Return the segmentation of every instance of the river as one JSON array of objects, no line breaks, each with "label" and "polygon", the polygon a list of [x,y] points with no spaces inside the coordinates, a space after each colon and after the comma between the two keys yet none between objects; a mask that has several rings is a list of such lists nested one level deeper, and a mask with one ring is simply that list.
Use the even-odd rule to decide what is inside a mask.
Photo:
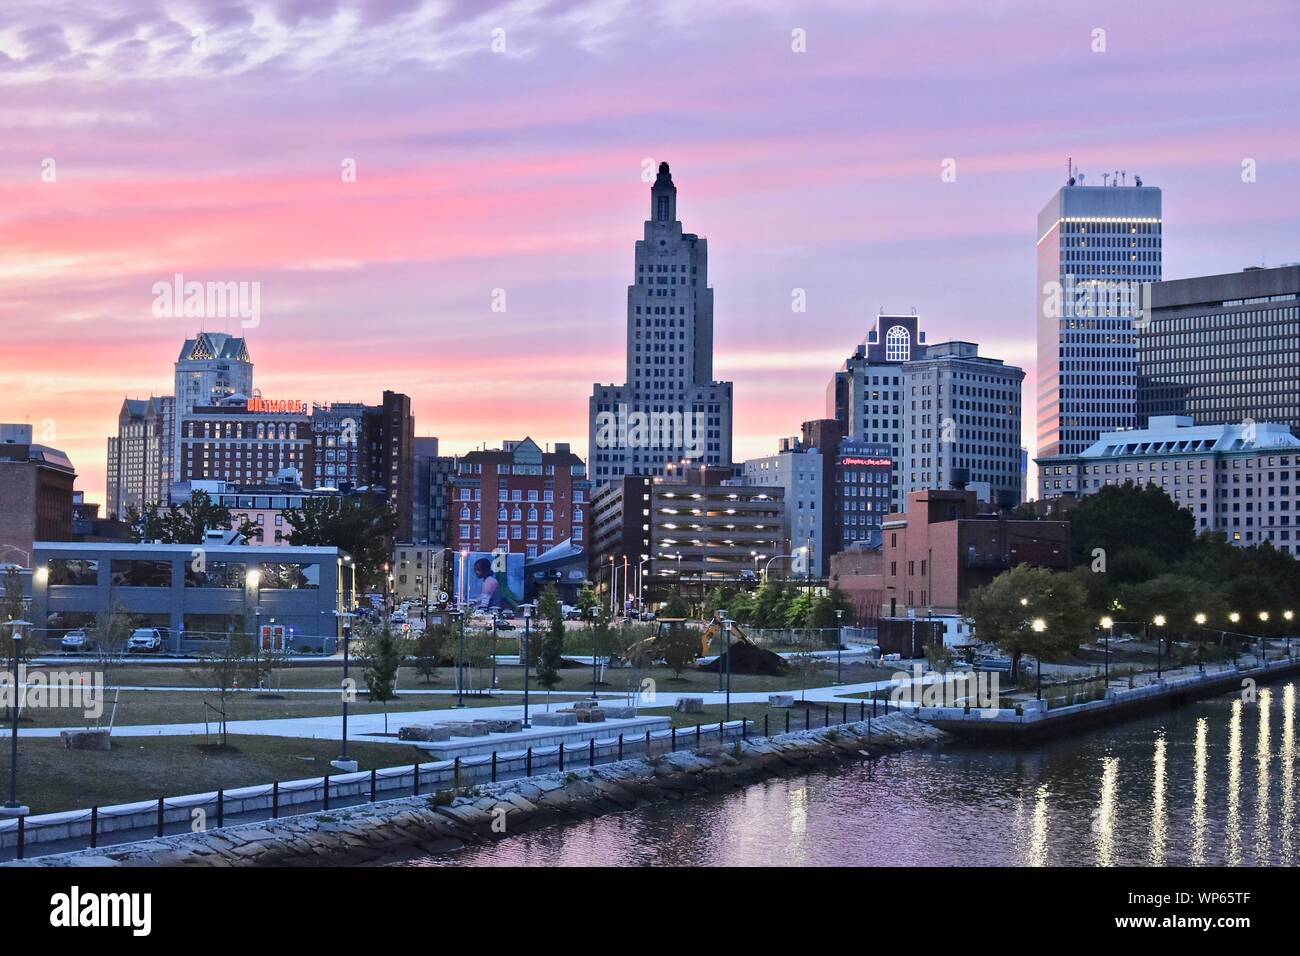
[{"label": "river", "polygon": [[732,793],[658,805],[520,835],[452,854],[413,859],[402,865],[539,866],[638,865],[701,866],[1090,865],[1293,865],[1297,862],[1296,809],[1296,688],[1293,682],[1260,689],[1253,702],[1234,696],[1219,697],[1017,751],[958,747],[901,753],[823,773],[767,781]]}]

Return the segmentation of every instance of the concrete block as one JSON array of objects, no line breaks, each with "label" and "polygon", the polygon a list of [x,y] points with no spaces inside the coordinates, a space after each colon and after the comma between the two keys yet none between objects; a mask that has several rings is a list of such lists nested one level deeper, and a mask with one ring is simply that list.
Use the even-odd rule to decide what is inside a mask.
[{"label": "concrete block", "polygon": [[636,716],[636,708],[625,706],[607,706],[603,708],[605,715],[608,719],[630,719]]},{"label": "concrete block", "polygon": [[680,697],[675,704],[675,711],[683,713],[704,713],[704,703],[702,697]]},{"label": "concrete block", "polygon": [[408,741],[445,741],[450,739],[451,735],[450,729],[444,725],[429,726],[425,725],[413,725],[399,728],[398,739]]},{"label": "concrete block", "polygon": [[578,722],[577,714],[572,711],[556,711],[549,713],[535,713],[531,715],[531,723],[537,726],[548,726],[563,727],[576,726]]},{"label": "concrete block", "polygon": [[794,696],[791,694],[770,694],[768,698],[769,707],[773,708],[784,709],[792,708],[794,705]]},{"label": "concrete block", "polygon": [[65,730],[60,732],[60,737],[66,749],[73,750],[100,751],[109,751],[111,747],[110,731],[106,728],[96,728],[81,730]]}]

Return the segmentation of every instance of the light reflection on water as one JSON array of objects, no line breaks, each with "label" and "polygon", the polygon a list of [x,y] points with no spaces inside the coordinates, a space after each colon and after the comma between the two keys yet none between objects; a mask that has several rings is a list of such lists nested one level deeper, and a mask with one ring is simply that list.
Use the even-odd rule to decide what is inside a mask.
[{"label": "light reflection on water", "polygon": [[[1260,692],[1256,702],[1219,698],[1021,751],[954,748],[904,753],[826,773],[762,782],[731,794],[671,802],[517,836],[455,854],[406,861],[411,865],[670,865],[674,866],[967,865],[1209,865],[1293,864],[1295,857],[1295,685]],[[1280,715],[1272,711],[1281,696]]]}]

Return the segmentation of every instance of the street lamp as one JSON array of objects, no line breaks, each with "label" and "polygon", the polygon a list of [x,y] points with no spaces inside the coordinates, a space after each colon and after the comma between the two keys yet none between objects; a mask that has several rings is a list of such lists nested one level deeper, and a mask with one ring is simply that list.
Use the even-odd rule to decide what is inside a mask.
[{"label": "street lamp", "polygon": [[843,640],[842,627],[843,609],[838,607],[835,611],[837,622],[837,674],[835,683],[838,684],[842,683],[842,660]]},{"label": "street lamp", "polygon": [[723,629],[725,637],[724,642],[726,645],[726,694],[724,716],[724,721],[730,721],[731,666],[730,661],[730,652],[732,623],[730,619],[724,619],[723,624]]},{"label": "street lamp", "polygon": [[600,608],[594,605],[588,609],[591,617],[592,661],[592,686],[591,699],[594,701],[598,700],[597,687],[598,676],[597,667],[596,634],[596,625]]},{"label": "street lamp", "polygon": [[1287,658],[1291,659],[1291,651],[1290,642],[1291,638],[1290,629],[1290,625],[1293,619],[1294,615],[1290,609],[1283,612],[1283,619],[1287,622],[1286,641],[1286,650]]},{"label": "street lamp", "polygon": [[1111,639],[1113,635],[1114,620],[1109,616],[1105,616],[1101,618],[1100,624],[1102,628],[1106,629],[1106,636],[1104,658],[1104,679],[1108,690],[1109,686],[1109,648]]},{"label": "street lamp", "polygon": [[[1160,680],[1162,675],[1162,654],[1163,638],[1161,632],[1157,631],[1157,679]],[[1153,619],[1153,623],[1157,626],[1158,629],[1162,629],[1166,623],[1166,617],[1162,614],[1156,614]]]},{"label": "street lamp", "polygon": [[500,610],[494,610],[492,616],[491,660],[491,690],[495,690],[497,682],[496,671],[497,639],[497,627]]},{"label": "street lamp", "polygon": [[351,621],[356,615],[352,612],[335,610],[333,614],[343,622],[343,663],[342,738],[342,747],[340,757],[331,763],[334,767],[353,773],[358,765],[348,757],[348,707],[350,690],[349,679],[349,654],[351,630]]},{"label": "street lamp", "polygon": [[522,607],[524,622],[524,704],[524,715],[522,729],[529,729],[531,725],[529,719],[530,656],[530,626],[534,605],[525,603]]},{"label": "street lamp", "polygon": [[463,672],[465,629],[465,613],[463,609],[459,609],[451,613],[459,620],[459,646],[456,667],[457,701],[454,708],[461,708],[465,706],[463,700]]},{"label": "street lamp", "polygon": [[[1041,690],[1041,668],[1042,658],[1041,651],[1036,655],[1037,681],[1036,699],[1042,701]],[[1042,617],[1034,619],[1031,623],[1031,629],[1036,633],[1040,634],[1046,631],[1047,625],[1045,620]],[[1027,599],[1022,599],[1022,604],[1027,604]]]},{"label": "street lamp", "polygon": [[18,675],[21,643],[23,637],[21,628],[34,625],[24,620],[12,620],[7,622],[11,629],[11,636],[13,647],[13,667],[11,673],[11,685],[13,689],[12,714],[10,777],[10,786],[9,799],[0,809],[0,816],[22,817],[30,813],[29,808],[19,803],[16,796],[17,784],[18,729],[20,710],[20,697],[21,693]]},{"label": "street lamp", "polygon": [[1262,664],[1266,662],[1266,652],[1265,633],[1270,616],[1268,611],[1260,611],[1258,615],[1261,624],[1260,647],[1260,660]]},{"label": "street lamp", "polygon": [[[1198,669],[1201,674],[1204,674],[1204,653],[1203,655],[1204,642],[1203,633],[1198,635]],[[1194,619],[1199,628],[1203,628],[1207,621],[1207,616],[1203,613],[1197,613]]]},{"label": "street lamp", "polygon": [[722,693],[724,689],[723,678],[723,660],[722,655],[729,651],[729,630],[724,637],[723,631],[726,631],[725,621],[727,613],[725,609],[719,609],[716,613],[716,619],[719,625],[719,635],[724,641],[723,651],[719,654],[718,661],[718,667],[719,679],[718,692]]}]

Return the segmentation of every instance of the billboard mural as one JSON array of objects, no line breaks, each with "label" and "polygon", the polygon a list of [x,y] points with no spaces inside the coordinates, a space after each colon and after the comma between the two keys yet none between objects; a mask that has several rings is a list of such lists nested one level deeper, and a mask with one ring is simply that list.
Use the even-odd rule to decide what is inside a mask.
[{"label": "billboard mural", "polygon": [[515,608],[524,602],[524,573],[525,557],[522,553],[484,552],[479,551],[455,555],[454,594],[461,604],[477,609]]}]

